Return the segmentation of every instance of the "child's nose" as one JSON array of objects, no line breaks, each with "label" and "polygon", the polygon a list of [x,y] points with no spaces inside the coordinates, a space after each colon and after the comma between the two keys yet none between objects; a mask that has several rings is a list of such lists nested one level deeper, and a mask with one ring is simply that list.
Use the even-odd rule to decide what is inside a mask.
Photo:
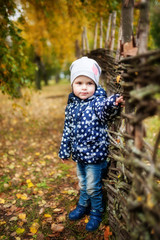
[{"label": "child's nose", "polygon": [[86,89],[86,84],[83,84],[82,88],[85,89]]}]

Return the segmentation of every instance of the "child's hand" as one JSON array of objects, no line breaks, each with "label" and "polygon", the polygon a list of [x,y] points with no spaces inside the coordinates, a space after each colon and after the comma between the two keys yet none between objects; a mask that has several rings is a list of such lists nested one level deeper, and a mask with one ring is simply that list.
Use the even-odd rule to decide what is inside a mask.
[{"label": "child's hand", "polygon": [[67,159],[61,159],[62,162],[65,163],[69,160]]},{"label": "child's hand", "polygon": [[115,105],[121,104],[121,107],[124,107],[125,102],[123,98],[123,96],[121,96],[117,98],[116,99]]}]

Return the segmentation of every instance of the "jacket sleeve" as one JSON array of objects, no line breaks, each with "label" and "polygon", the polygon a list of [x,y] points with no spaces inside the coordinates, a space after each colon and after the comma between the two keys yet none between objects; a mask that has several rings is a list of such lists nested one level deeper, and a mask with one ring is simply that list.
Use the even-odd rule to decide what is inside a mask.
[{"label": "jacket sleeve", "polygon": [[69,110],[67,105],[65,112],[65,120],[64,125],[63,134],[61,142],[61,144],[59,152],[59,157],[62,159],[66,159],[70,158],[71,152],[71,144],[70,133],[71,135],[70,123]]},{"label": "jacket sleeve", "polygon": [[119,94],[114,94],[116,95],[111,95],[110,97],[106,98],[102,97],[104,98],[98,98],[95,104],[95,110],[98,117],[102,122],[105,122],[110,120],[116,116],[120,111],[120,103],[119,105],[115,105],[116,98],[120,96]]}]

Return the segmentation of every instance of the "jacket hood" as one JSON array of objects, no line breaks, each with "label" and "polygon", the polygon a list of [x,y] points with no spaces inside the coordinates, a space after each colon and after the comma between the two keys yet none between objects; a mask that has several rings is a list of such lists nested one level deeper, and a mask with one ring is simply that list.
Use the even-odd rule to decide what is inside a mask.
[{"label": "jacket hood", "polygon": [[75,95],[73,92],[69,94],[68,103],[68,104],[76,101],[77,102],[78,102],[82,101],[87,102],[96,97],[101,96],[107,97],[106,91],[99,85],[96,90],[95,92],[91,97],[84,100],[82,100],[76,96]]}]

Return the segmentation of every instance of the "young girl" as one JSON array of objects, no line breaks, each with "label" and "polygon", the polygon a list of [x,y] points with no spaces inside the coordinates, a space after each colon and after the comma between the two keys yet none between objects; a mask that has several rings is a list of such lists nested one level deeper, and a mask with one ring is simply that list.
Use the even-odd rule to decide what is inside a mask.
[{"label": "young girl", "polygon": [[106,171],[107,165],[106,158],[107,160],[109,140],[106,132],[107,126],[107,121],[117,114],[120,108],[121,103],[123,103],[123,97],[118,94],[113,95],[108,98],[104,89],[99,84],[99,78],[102,70],[96,61],[87,57],[83,57],[73,62],[70,68],[71,74],[71,80],[72,92],[69,96],[68,103],[65,112],[65,121],[63,135],[59,155],[63,162],[69,159],[71,155],[73,160],[77,163],[77,175],[79,180],[80,192],[80,198],[77,207],[69,213],[69,220],[77,220],[81,218],[90,211],[90,220],[86,226],[86,230],[93,231],[97,229],[102,219],[102,214],[104,210],[102,202],[102,176],[104,171]]}]

